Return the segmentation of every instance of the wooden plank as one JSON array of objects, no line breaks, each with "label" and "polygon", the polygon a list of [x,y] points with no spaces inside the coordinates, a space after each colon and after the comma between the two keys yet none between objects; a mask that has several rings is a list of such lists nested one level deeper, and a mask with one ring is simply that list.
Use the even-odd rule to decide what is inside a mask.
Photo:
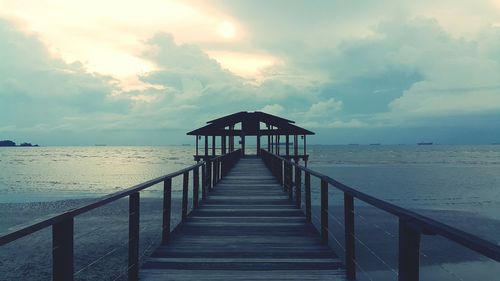
[{"label": "wooden plank", "polygon": [[207,198],[200,204],[199,209],[193,210],[172,233],[168,241],[156,249],[143,265],[140,275],[140,280],[326,280],[344,280],[343,263],[329,247],[321,243],[321,237],[312,224],[306,222],[304,214],[288,196],[259,158],[242,158],[226,177],[221,179]]}]

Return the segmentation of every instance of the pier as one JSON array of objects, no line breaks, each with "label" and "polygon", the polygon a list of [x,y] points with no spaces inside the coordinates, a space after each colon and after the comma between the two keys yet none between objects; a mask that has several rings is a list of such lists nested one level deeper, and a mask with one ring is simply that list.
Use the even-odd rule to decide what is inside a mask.
[{"label": "pier", "polygon": [[344,272],[342,262],[330,248],[322,242],[319,234],[312,224],[307,223],[305,215],[288,197],[276,179],[267,168],[260,157],[241,158],[233,169],[215,185],[210,195],[198,209],[193,210],[183,223],[174,230],[167,242],[160,246],[142,266],[139,275],[141,280],[239,280],[243,279],[254,280],[343,280]]},{"label": "pier", "polygon": [[[80,215],[123,198],[129,199],[128,252],[128,265],[126,275],[129,280],[355,280],[362,269],[356,261],[356,249],[365,245],[356,237],[355,224],[356,201],[368,204],[397,218],[399,226],[395,251],[398,255],[397,277],[399,281],[419,281],[421,236],[438,235],[495,261],[500,262],[500,246],[435,220],[361,192],[307,167],[306,136],[314,133],[294,125],[288,120],[260,112],[241,112],[211,121],[208,125],[188,134],[196,136],[196,164],[95,200],[91,203],[10,231],[0,235],[0,247],[11,242],[46,228],[52,228],[53,281],[74,280],[74,221]],[[140,218],[140,192],[157,184],[163,185],[162,228],[161,243],[146,260],[139,260]],[[344,221],[338,221],[343,231],[342,252],[334,252],[331,247],[334,238],[329,220],[332,210],[328,207],[332,189],[339,191],[342,196]],[[172,225],[172,179],[182,177],[181,220],[176,226]],[[245,136],[256,136],[257,149],[255,154],[249,155],[245,149]],[[198,140],[204,138],[204,151],[200,155]],[[268,138],[267,149],[261,146],[261,137]],[[320,196],[315,200],[311,196],[313,188]],[[304,141],[300,153],[298,144],[299,138]],[[279,139],[285,136],[284,148]],[[290,135],[294,146],[290,151]],[[235,145],[238,137],[240,146]],[[320,184],[313,184],[313,178]],[[216,137],[220,140],[217,148]]]}]

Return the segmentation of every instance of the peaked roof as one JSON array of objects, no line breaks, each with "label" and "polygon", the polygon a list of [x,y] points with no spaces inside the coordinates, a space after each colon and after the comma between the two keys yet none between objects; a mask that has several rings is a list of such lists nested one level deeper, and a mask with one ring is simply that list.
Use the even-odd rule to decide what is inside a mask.
[{"label": "peaked roof", "polygon": [[[315,133],[295,125],[294,126],[294,121],[286,119],[273,115],[259,111],[251,112],[242,111],[236,113],[208,121],[206,125],[200,128],[187,133],[187,135],[227,135],[232,134],[239,135],[243,133],[246,135],[266,135],[270,134],[291,135],[312,135]],[[237,124],[237,123],[241,123],[241,129],[234,130],[230,131],[224,128]],[[260,129],[260,122],[261,122],[274,127],[270,130],[266,129]]]}]

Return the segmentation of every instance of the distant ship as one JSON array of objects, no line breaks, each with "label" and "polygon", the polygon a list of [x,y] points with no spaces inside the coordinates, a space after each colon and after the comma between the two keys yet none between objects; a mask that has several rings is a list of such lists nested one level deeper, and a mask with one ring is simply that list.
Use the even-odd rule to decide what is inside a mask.
[{"label": "distant ship", "polygon": [[372,146],[378,146],[382,144],[379,143],[372,143],[368,145]]},{"label": "distant ship", "polygon": [[420,142],[418,143],[416,144],[418,145],[433,145],[433,142]]},{"label": "distant ship", "polygon": [[107,144],[96,144],[93,146],[107,146]]}]

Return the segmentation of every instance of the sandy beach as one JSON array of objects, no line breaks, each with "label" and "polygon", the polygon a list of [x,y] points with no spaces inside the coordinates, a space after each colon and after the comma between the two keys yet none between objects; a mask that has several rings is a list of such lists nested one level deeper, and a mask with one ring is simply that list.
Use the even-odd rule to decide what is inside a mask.
[{"label": "sandy beach", "polygon": [[[75,221],[75,280],[126,280],[128,221],[128,201],[124,199],[77,217]],[[397,271],[397,221],[393,216],[369,207],[358,207],[356,213],[356,234],[358,238],[356,255],[359,263],[374,280],[396,280],[393,270]],[[49,228],[9,244],[0,248],[0,281],[20,280],[50,280],[52,267],[51,256],[51,229]],[[424,276],[428,275],[432,278],[442,275],[439,280],[445,280],[452,275],[444,270],[461,271],[461,276],[479,272],[486,274],[483,280],[495,280],[487,277],[500,272],[500,266],[489,263],[487,259],[447,240],[436,236],[422,236],[422,244],[421,271]],[[91,201],[87,199],[36,203],[18,203],[0,204],[0,231],[3,232],[16,225],[29,222],[39,217],[63,211]],[[159,244],[161,229],[161,199],[149,198],[141,198],[141,212],[140,253],[146,257]],[[464,230],[484,233],[483,238],[494,239],[495,234],[500,232],[500,222],[465,212],[419,210],[430,217],[438,217],[451,224],[465,225]],[[330,217],[330,229],[335,238],[330,237],[330,243],[337,253],[342,256],[342,251],[338,243],[343,244],[343,230],[337,222],[343,221],[342,210],[337,207],[331,207],[331,213],[336,215]],[[180,210],[180,200],[173,199],[173,210]],[[178,211],[172,214],[175,225],[180,219]],[[367,277],[360,272],[358,274],[360,281]]]},{"label": "sandy beach", "polygon": [[[123,199],[76,217],[75,222],[74,244],[75,262],[75,280],[126,280],[126,274],[128,251],[127,245],[128,237],[128,199]],[[51,280],[52,262],[52,254],[51,229],[48,228],[8,244],[0,248],[0,281],[25,280]],[[18,203],[0,204],[0,232],[4,232],[16,225],[31,222],[38,217],[60,212],[91,201],[91,199],[33,203]],[[141,198],[140,239],[140,254],[146,256],[151,252],[160,241],[161,227],[162,200],[153,198]],[[172,225],[176,225],[180,220],[180,212],[174,212],[172,216]],[[172,202],[173,210],[180,210],[180,200],[174,198]]]}]

